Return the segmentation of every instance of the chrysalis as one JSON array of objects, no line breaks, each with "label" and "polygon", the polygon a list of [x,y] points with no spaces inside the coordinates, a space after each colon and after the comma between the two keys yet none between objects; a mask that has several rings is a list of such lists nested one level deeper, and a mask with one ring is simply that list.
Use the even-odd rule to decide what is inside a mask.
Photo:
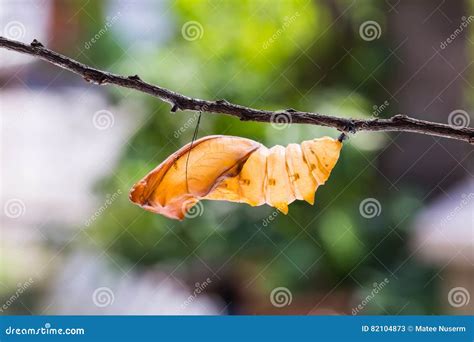
[{"label": "chrysalis", "polygon": [[278,145],[269,149],[256,141],[239,137],[216,135],[204,137],[185,146],[170,156],[141,180],[132,187],[130,194],[131,201],[147,210],[175,219],[182,220],[189,209],[200,200],[221,200],[244,203],[254,206],[265,204],[275,207],[286,215],[288,211],[288,205],[296,199],[314,203],[314,196],[317,188],[327,180],[338,159],[342,144],[339,140],[326,137],[303,142],[301,145],[291,144],[285,147]]}]

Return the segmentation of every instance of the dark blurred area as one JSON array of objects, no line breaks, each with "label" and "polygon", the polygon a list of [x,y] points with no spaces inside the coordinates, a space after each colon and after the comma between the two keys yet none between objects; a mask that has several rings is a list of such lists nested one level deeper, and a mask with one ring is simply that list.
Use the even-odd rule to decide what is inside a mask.
[{"label": "dark blurred area", "polygon": [[[191,112],[170,113],[170,106],[152,97],[127,89],[89,84],[76,75],[46,63],[12,51],[0,50],[0,97],[2,124],[2,202],[0,260],[0,311],[4,314],[387,314],[474,314],[474,191],[472,146],[463,142],[409,133],[358,133],[345,142],[341,156],[328,182],[317,191],[315,206],[297,200],[286,216],[267,206],[258,207],[222,202],[204,202],[184,222],[174,221],[149,213],[130,203],[127,193],[134,183],[192,138],[198,115]],[[276,110],[290,108],[349,118],[386,118],[402,113],[421,119],[465,127],[471,124],[474,94],[473,51],[474,5],[472,1],[374,1],[321,0],[196,1],[188,0],[102,1],[0,0],[1,36],[28,43],[37,38],[47,47],[89,65],[123,75],[138,75],[144,80],[192,97],[225,100],[251,107]],[[295,143],[326,135],[337,138],[339,132],[333,129],[307,125],[242,122],[230,116],[203,113],[198,135],[225,134],[250,138],[268,145]]]}]

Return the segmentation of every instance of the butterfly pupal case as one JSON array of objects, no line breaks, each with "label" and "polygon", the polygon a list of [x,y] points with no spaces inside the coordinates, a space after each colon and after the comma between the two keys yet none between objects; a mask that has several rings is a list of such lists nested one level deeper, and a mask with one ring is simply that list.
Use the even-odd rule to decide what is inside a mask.
[{"label": "butterfly pupal case", "polygon": [[[239,137],[216,135],[201,138],[192,144],[188,144],[170,156],[141,180],[132,187],[130,194],[130,200],[146,210],[174,219],[182,220],[189,209],[200,200],[221,200],[244,203],[254,206],[268,204],[287,214],[289,204],[296,200],[304,200],[313,205],[316,189],[327,180],[338,159],[342,145],[340,141],[327,137],[306,141],[301,144],[290,144],[286,147],[277,145],[269,149],[256,141]],[[186,162],[187,164],[187,181],[186,178]]]}]

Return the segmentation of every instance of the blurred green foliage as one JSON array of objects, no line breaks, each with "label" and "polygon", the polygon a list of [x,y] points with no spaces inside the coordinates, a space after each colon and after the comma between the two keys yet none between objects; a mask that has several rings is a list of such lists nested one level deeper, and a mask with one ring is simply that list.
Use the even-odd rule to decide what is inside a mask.
[{"label": "blurred green foliage", "polygon": [[[179,269],[195,265],[200,269],[203,278],[214,275],[201,260],[220,276],[223,264],[226,272],[240,274],[244,266],[255,270],[255,286],[262,291],[283,285],[295,289],[294,295],[316,291],[330,292],[336,285],[360,294],[362,299],[373,284],[389,277],[390,283],[367,307],[363,313],[400,313],[407,300],[422,313],[432,313],[432,286],[423,287],[433,273],[411,260],[395,274],[391,274],[408,256],[407,233],[402,227],[408,227],[410,214],[421,207],[416,190],[385,191],[389,186],[372,165],[387,143],[383,136],[371,135],[370,140],[362,134],[345,143],[341,157],[329,181],[318,190],[314,207],[302,202],[291,203],[289,216],[277,214],[269,207],[251,208],[245,205],[205,202],[203,215],[183,222],[172,221],[145,211],[131,204],[125,194],[98,220],[90,232],[101,245],[123,262],[143,266],[166,262]],[[126,54],[117,53],[106,44],[95,45],[92,58],[116,72],[133,75],[144,69],[143,79],[190,96],[209,99],[225,99],[248,106],[271,109],[295,108],[348,117],[370,116],[374,106],[387,101],[387,95],[373,78],[367,79],[367,72],[384,63],[373,75],[381,82],[389,78],[392,70],[385,36],[373,42],[366,42],[358,37],[359,23],[369,16],[384,26],[383,2],[364,1],[350,11],[349,20],[339,18],[324,2],[308,1],[209,1],[178,0],[172,8],[174,32],[165,44]],[[141,127],[129,143],[115,174],[101,184],[101,191],[112,193],[120,188],[126,194],[132,185],[179,147],[190,141],[196,120],[192,113],[182,112],[171,114],[168,105],[138,93],[131,93],[126,99],[127,103],[134,102],[145,117]],[[293,125],[278,131],[269,124],[242,122],[230,117],[203,113],[200,135],[225,134],[248,137],[268,145],[296,142],[324,135],[337,136],[337,131],[314,126]],[[359,202],[368,197],[377,198],[382,204],[382,213],[371,220],[359,214]],[[202,38],[192,41],[183,39],[181,29],[187,21],[197,21],[203,28]],[[392,104],[380,116],[389,116],[397,110]],[[90,2],[97,8],[95,13],[102,15],[99,2]],[[115,89],[113,95],[119,100],[122,90]],[[274,219],[265,223],[271,215]]]}]

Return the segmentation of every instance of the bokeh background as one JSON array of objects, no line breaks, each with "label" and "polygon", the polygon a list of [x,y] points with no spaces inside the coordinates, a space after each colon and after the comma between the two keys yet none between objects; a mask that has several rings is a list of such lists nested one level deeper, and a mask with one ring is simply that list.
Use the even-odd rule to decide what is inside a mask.
[{"label": "bokeh background", "polygon": [[[128,192],[132,185],[173,152],[190,141],[198,118],[193,112],[170,113],[170,106],[152,97],[131,90],[90,84],[73,74],[36,59],[0,49],[1,161],[0,312],[9,314],[474,314],[474,213],[473,148],[466,143],[408,133],[359,133],[345,142],[341,157],[328,182],[318,190],[314,207],[302,202],[292,203],[287,217],[266,206],[254,208],[241,204],[208,201],[197,207],[192,216],[180,223],[145,211],[129,203]],[[474,94],[474,18],[473,1],[354,1],[344,0],[242,1],[151,1],[24,1],[0,0],[0,35],[27,43],[36,38],[46,46],[89,65],[124,75],[138,75],[143,79],[193,97],[225,100],[253,107],[277,110],[291,108],[353,118],[383,118],[402,113],[428,120],[462,126],[470,125]],[[338,137],[337,130],[307,125],[290,125],[281,120],[272,124],[243,122],[231,117],[204,113],[198,135],[227,134],[251,138],[269,146],[303,141],[324,135]]]}]

